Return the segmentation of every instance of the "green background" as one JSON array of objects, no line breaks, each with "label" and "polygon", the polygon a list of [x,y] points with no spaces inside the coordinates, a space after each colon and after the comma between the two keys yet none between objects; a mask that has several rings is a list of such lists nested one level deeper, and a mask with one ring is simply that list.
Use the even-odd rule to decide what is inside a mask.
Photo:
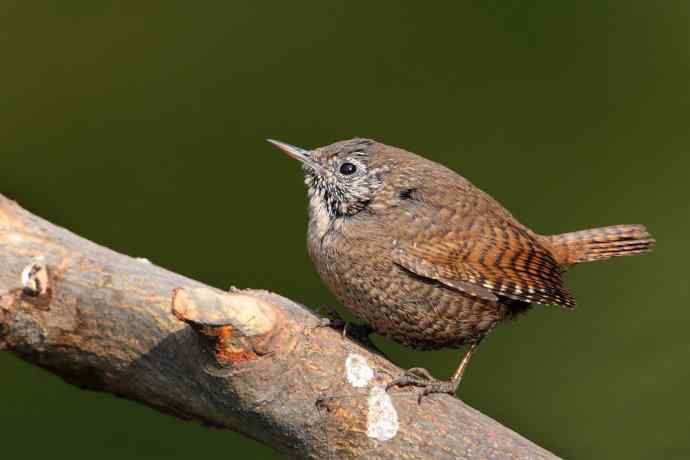
[{"label": "green background", "polygon": [[[99,243],[214,285],[266,288],[312,306],[337,304],[313,270],[305,252],[306,204],[299,167],[263,141],[267,136],[310,148],[357,135],[408,148],[450,166],[496,197],[524,223],[544,234],[608,224],[645,222],[659,242],[654,254],[576,267],[568,279],[580,305],[574,312],[540,306],[522,320],[500,327],[481,348],[460,388],[460,398],[552,451],[567,458],[689,458],[690,450],[689,290],[687,281],[690,157],[690,4],[686,1],[532,1],[412,2],[104,1],[4,1],[0,3],[0,191],[34,212]],[[49,456],[74,459],[179,458],[222,456],[272,458],[272,450],[234,434],[180,421],[110,395],[80,391],[10,355],[0,354],[0,437],[4,458]],[[439,377],[450,374],[458,362],[459,351],[412,352],[381,338],[375,339],[403,368],[423,364]]]}]

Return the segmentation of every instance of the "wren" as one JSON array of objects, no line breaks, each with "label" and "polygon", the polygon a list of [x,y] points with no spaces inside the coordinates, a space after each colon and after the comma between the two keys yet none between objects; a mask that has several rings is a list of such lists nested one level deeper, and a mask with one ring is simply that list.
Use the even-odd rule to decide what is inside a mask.
[{"label": "wren", "polygon": [[539,235],[520,223],[493,198],[450,169],[405,150],[366,139],[353,139],[310,150],[271,140],[272,144],[302,164],[309,201],[308,252],[321,278],[342,304],[377,332],[415,349],[457,348],[468,344],[468,349],[449,381],[435,380],[424,368],[413,368],[392,382],[388,387],[412,385],[424,388],[420,396],[432,393],[455,393],[467,366],[482,339],[498,324],[528,310],[531,304],[547,304],[573,308],[576,302],[564,283],[564,273],[577,263],[648,252],[655,243],[643,225],[619,225],[554,235]]}]

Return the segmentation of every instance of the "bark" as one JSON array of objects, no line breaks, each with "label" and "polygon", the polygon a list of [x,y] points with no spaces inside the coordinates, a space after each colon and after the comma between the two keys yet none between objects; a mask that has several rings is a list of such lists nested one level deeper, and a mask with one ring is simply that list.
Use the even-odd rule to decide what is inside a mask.
[{"label": "bark", "polygon": [[0,194],[0,347],[63,377],[68,382],[87,389],[104,391],[144,403],[168,414],[243,433],[295,458],[555,458],[552,454],[449,395],[430,395],[419,404],[416,389],[382,389],[401,370],[383,358],[331,329],[319,326],[320,319],[303,306],[270,292],[254,290],[217,290],[154,265],[147,261],[119,254],[75,235],[26,211]]}]

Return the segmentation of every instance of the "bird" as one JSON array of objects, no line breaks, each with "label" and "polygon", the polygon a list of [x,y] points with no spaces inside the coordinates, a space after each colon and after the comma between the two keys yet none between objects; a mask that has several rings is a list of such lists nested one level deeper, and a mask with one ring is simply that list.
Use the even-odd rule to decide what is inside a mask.
[{"label": "bird", "polygon": [[310,150],[275,140],[267,140],[290,157],[301,163],[308,196],[308,253],[320,277],[342,305],[374,331],[411,348],[425,350],[468,347],[454,373],[448,380],[435,379],[424,367],[413,367],[392,380],[386,388],[412,386],[421,388],[420,397],[435,393],[455,394],[471,358],[484,338],[500,323],[524,314],[535,304],[574,308],[575,299],[564,283],[565,272],[574,264],[649,252],[656,243],[644,225],[615,225],[552,235],[540,235],[522,224],[495,199],[449,168],[406,150],[364,138],[353,138]]}]

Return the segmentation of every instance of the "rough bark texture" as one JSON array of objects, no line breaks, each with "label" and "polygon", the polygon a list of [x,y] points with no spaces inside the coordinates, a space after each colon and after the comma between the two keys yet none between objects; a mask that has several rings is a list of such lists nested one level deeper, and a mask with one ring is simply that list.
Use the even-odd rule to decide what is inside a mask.
[{"label": "rough bark texture", "polygon": [[287,299],[266,291],[219,291],[156,266],[106,249],[38,218],[0,194],[0,347],[63,377],[68,382],[86,388],[114,393],[143,403],[169,414],[241,432],[295,458],[555,458],[553,455],[449,395],[431,395],[418,404],[416,389],[392,389],[388,394],[381,388],[401,371],[391,363],[328,328],[318,327],[319,319],[307,309]]}]

